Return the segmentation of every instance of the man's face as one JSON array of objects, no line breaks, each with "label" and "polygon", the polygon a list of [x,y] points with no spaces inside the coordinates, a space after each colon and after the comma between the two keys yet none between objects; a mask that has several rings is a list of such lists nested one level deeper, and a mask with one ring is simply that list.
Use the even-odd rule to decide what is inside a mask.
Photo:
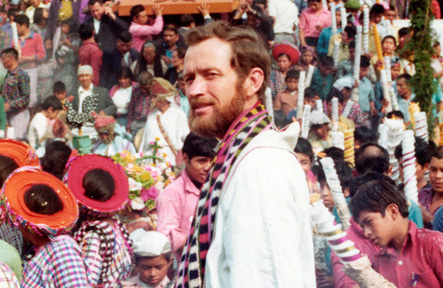
[{"label": "man's face", "polygon": [[293,78],[291,78],[286,81],[285,81],[288,91],[292,92],[297,90],[298,89],[299,79]]},{"label": "man's face", "polygon": [[370,240],[374,244],[383,247],[385,247],[389,245],[393,239],[392,232],[392,220],[390,212],[386,209],[384,218],[380,212],[374,212],[362,211],[359,216],[357,220],[364,232],[364,236]]},{"label": "man's face", "polygon": [[322,9],[323,8],[321,2],[312,1],[308,1],[308,7],[314,10],[314,11],[318,11]]},{"label": "man's face", "polygon": [[143,49],[143,56],[148,64],[152,64],[154,63],[155,55],[155,48],[153,47],[146,47],[144,48]]},{"label": "man's face", "polygon": [[83,89],[89,89],[92,82],[93,76],[90,74],[79,74],[78,77],[80,84],[81,85]]},{"label": "man's face", "polygon": [[389,38],[387,38],[383,41],[382,46],[382,48],[383,52],[389,55],[391,55],[394,51],[396,49],[396,45],[393,39]]},{"label": "man's face", "polygon": [[308,173],[311,168],[311,161],[308,155],[303,153],[296,152],[296,154],[299,160],[299,162],[301,166],[305,173],[306,174]]},{"label": "man's face", "polygon": [[385,15],[386,19],[387,19],[392,22],[392,20],[393,22],[396,16],[396,14],[395,10],[387,10],[385,13]]},{"label": "man's face", "polygon": [[132,41],[128,42],[124,42],[118,39],[116,41],[116,46],[118,51],[123,55],[130,51],[132,45]]},{"label": "man's face", "polygon": [[362,78],[366,77],[367,74],[369,69],[369,65],[368,67],[360,67],[360,79],[364,79]]},{"label": "man's face", "polygon": [[190,179],[197,182],[202,184],[204,183],[209,170],[211,165],[211,162],[212,158],[204,156],[195,156],[190,159],[188,157],[185,153],[184,155],[184,159],[186,163],[186,172]]},{"label": "man's face", "polygon": [[146,11],[145,10],[141,12],[138,15],[133,18],[133,21],[138,24],[142,25],[147,24],[149,18]]},{"label": "man's face", "polygon": [[91,14],[92,17],[97,20],[101,20],[104,14],[104,7],[98,2],[97,2],[92,5],[89,6],[89,10]]},{"label": "man's face", "polygon": [[384,14],[374,14],[372,17],[372,21],[376,24],[380,23],[382,19],[383,15]]},{"label": "man's face", "polygon": [[230,64],[232,56],[231,44],[214,37],[201,42],[188,48],[185,58],[184,77],[186,85],[186,93],[191,107],[189,123],[192,130],[206,136],[217,136],[221,139],[232,123],[245,108],[245,96],[242,92],[244,82],[240,82],[237,72]]},{"label": "man's face", "polygon": [[10,55],[2,55],[1,58],[2,63],[5,69],[9,70],[13,65],[14,61],[14,57]]},{"label": "man's face", "polygon": [[409,86],[404,78],[401,78],[397,80],[397,89],[398,95],[402,97],[408,94],[409,90]]},{"label": "man's face", "polygon": [[22,36],[25,35],[26,31],[27,31],[27,27],[26,24],[20,24],[16,23],[17,31],[18,36]]},{"label": "man's face", "polygon": [[430,183],[433,189],[436,193],[443,193],[443,159],[439,159],[435,157],[432,157],[430,162],[429,171],[429,175]]},{"label": "man's face", "polygon": [[179,34],[177,34],[173,31],[166,30],[163,34],[163,38],[167,46],[170,47],[174,46],[175,44],[179,39]]},{"label": "man's face", "polygon": [[322,75],[325,76],[326,76],[332,73],[333,69],[333,67],[329,65],[324,65],[320,64],[319,66],[319,70]]},{"label": "man's face", "polygon": [[155,287],[164,279],[168,271],[171,261],[167,261],[166,257],[161,255],[156,257],[150,258],[143,258],[137,263],[137,267],[140,273],[140,280],[150,286]]},{"label": "man's face", "polygon": [[328,124],[326,123],[324,124],[318,125],[312,128],[313,130],[313,132],[317,137],[318,138],[322,140],[326,140],[328,138],[329,132]]}]

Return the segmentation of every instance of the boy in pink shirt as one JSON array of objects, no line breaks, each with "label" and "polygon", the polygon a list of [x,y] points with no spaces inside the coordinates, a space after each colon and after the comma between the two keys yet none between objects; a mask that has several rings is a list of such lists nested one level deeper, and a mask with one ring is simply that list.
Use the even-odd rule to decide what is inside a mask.
[{"label": "boy in pink shirt", "polygon": [[162,31],[163,27],[162,7],[158,4],[153,5],[153,11],[156,17],[153,25],[147,25],[149,18],[145,9],[143,5],[136,5],[131,8],[130,13],[133,21],[132,21],[130,26],[129,31],[133,37],[133,45],[132,47],[140,53],[142,47],[145,42],[149,40],[152,40],[152,36],[158,34]]}]

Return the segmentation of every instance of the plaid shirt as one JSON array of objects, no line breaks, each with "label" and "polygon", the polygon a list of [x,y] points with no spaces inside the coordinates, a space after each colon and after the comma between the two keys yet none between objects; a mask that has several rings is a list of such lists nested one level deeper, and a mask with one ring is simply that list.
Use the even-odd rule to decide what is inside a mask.
[{"label": "plaid shirt", "polygon": [[64,235],[53,238],[50,242],[43,246],[39,247],[35,255],[28,261],[24,263],[23,274],[21,281],[21,287],[24,288],[30,287],[34,288],[49,287],[90,287],[86,273],[86,268],[82,258],[80,248],[70,236]]},{"label": "plaid shirt", "polygon": [[9,267],[9,266],[1,262],[0,263],[0,287],[19,288],[19,283],[14,273]]},{"label": "plaid shirt", "polygon": [[8,72],[3,84],[2,94],[5,99],[5,103],[10,104],[10,108],[7,112],[7,116],[8,118],[26,109],[28,106],[30,99],[30,79],[27,73],[21,68],[18,68],[13,71]]}]

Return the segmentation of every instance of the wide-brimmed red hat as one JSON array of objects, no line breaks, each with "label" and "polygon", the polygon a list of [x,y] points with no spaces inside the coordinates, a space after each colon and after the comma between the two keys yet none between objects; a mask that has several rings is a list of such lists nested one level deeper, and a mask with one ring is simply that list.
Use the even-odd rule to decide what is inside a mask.
[{"label": "wide-brimmed red hat", "polygon": [[[35,167],[27,166],[17,169],[8,177],[3,186],[2,195],[9,219],[14,226],[22,225],[24,227],[41,235],[58,235],[73,226],[77,219],[79,214],[78,207],[75,197],[64,183],[54,176]],[[24,195],[32,186],[38,184],[43,184],[53,189],[63,204],[62,210],[50,215],[41,214],[33,212],[25,205]]]},{"label": "wide-brimmed red hat", "polygon": [[19,167],[26,166],[40,166],[39,160],[34,150],[31,146],[20,141],[9,139],[0,139],[0,155],[9,157],[14,160]]},{"label": "wide-brimmed red hat", "polygon": [[288,42],[285,42],[281,43],[277,43],[272,49],[272,54],[273,58],[277,61],[280,54],[284,53],[288,55],[289,55],[291,61],[291,65],[295,65],[299,60],[300,56],[300,52],[296,46]]},{"label": "wide-brimmed red hat", "polygon": [[[121,210],[127,202],[129,193],[129,185],[127,177],[122,167],[118,164],[114,162],[110,158],[94,154],[88,154],[74,158],[68,167],[67,177],[66,177],[65,181],[80,204],[94,212],[105,213],[115,212]],[[114,195],[108,200],[103,202],[91,199],[85,195],[85,190],[83,186],[83,179],[87,172],[88,172],[94,169],[101,169],[109,173],[112,177],[114,179],[115,185]]]}]

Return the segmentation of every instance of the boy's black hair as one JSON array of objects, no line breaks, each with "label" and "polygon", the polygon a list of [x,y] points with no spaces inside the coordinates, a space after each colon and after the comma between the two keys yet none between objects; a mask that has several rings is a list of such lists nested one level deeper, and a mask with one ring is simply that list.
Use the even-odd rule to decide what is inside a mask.
[{"label": "boy's black hair", "polygon": [[200,156],[208,157],[212,158],[216,155],[215,148],[218,142],[215,138],[211,138],[203,137],[193,132],[190,132],[185,139],[182,150],[184,154],[186,154],[190,161],[193,157]]},{"label": "boy's black hair", "polygon": [[132,41],[133,39],[132,35],[128,31],[124,31],[122,32],[117,36],[117,40],[119,40],[125,43],[128,43]]},{"label": "boy's black hair", "polygon": [[145,7],[142,5],[137,5],[133,6],[130,10],[130,15],[132,18],[138,16],[138,14],[145,10]]},{"label": "boy's black hair", "polygon": [[395,46],[397,46],[397,41],[394,36],[390,35],[388,35],[383,38],[381,43],[383,44],[385,40],[390,39],[392,39],[394,42]]},{"label": "boy's black hair", "polygon": [[379,212],[384,218],[387,207],[391,204],[396,204],[402,217],[407,218],[409,214],[407,201],[406,197],[396,186],[389,182],[384,180],[372,180],[361,186],[357,192],[352,198],[350,204],[350,208],[353,218],[357,220],[362,212]]},{"label": "boy's black hair", "polygon": [[326,98],[326,103],[330,103],[334,97],[338,98],[340,104],[344,102],[344,95],[341,91],[336,88],[332,87]]},{"label": "boy's black hair", "polygon": [[355,49],[355,41],[351,41],[348,45],[348,48]]},{"label": "boy's black hair", "polygon": [[171,31],[175,33],[173,34],[177,34],[175,35],[179,34],[177,26],[174,24],[171,23],[169,24],[164,25],[163,32],[167,31]]},{"label": "boy's black hair", "polygon": [[94,32],[94,26],[88,23],[84,23],[80,25],[78,32],[81,40],[83,41],[88,39],[92,37]]},{"label": "boy's black hair", "polygon": [[285,81],[288,81],[290,79],[299,79],[300,75],[300,72],[298,70],[292,69],[288,71],[287,71],[285,79]]},{"label": "boy's black hair", "polygon": [[344,161],[344,150],[337,147],[331,147],[324,150],[324,151],[328,157],[330,157],[335,161],[333,162],[340,161]]},{"label": "boy's black hair", "polygon": [[348,189],[349,185],[353,178],[352,169],[349,163],[344,161],[334,161],[334,166],[342,188],[342,190]]},{"label": "boy's black hair", "polygon": [[56,93],[62,93],[66,91],[66,85],[61,81],[56,81],[53,86],[53,91],[54,95]]},{"label": "boy's black hair", "polygon": [[370,66],[370,59],[367,57],[363,55],[361,55],[360,66],[361,67],[365,68]]},{"label": "boy's black hair", "polygon": [[180,22],[182,26],[187,27],[189,26],[193,23],[195,23],[195,20],[193,16],[191,15],[193,14],[183,14],[180,18]]},{"label": "boy's black hair", "polygon": [[296,147],[294,148],[294,152],[304,154],[308,156],[311,162],[313,162],[314,158],[314,154],[311,143],[306,139],[299,137],[297,141]]},{"label": "boy's black hair", "polygon": [[319,64],[323,66],[330,67],[332,67],[334,65],[334,61],[332,57],[325,55],[320,55],[319,58]]},{"label": "boy's black hair", "polygon": [[356,128],[354,131],[354,140],[358,140],[359,142],[364,144],[367,143],[374,141],[372,132],[369,128],[365,126],[363,126]]},{"label": "boy's black hair", "polygon": [[129,78],[132,82],[134,80],[134,76],[131,69],[129,67],[125,66],[121,68],[120,68],[117,74],[117,79],[125,78]]},{"label": "boy's black hair", "polygon": [[309,87],[307,88],[306,88],[305,92],[304,99],[312,99],[319,95],[318,91],[314,88],[313,87]]},{"label": "boy's black hair", "polygon": [[372,171],[382,173],[387,173],[389,170],[389,155],[387,150],[378,144],[371,142],[363,145],[356,151],[355,160],[355,168],[358,174],[361,175],[367,172]]},{"label": "boy's black hair", "polygon": [[99,3],[101,5],[105,2],[102,0],[89,0],[88,2],[88,6],[92,6],[96,3]]},{"label": "boy's black hair", "polygon": [[[415,137],[415,155],[417,163],[421,165],[422,167],[430,162],[432,154],[429,146],[427,142],[419,137]],[[395,149],[395,155],[396,159],[400,159],[403,155],[402,146],[400,143]]]},{"label": "boy's black hair", "polygon": [[349,193],[351,198],[355,195],[360,187],[366,183],[371,181],[374,180],[378,180],[382,179],[382,180],[390,182],[392,185],[396,185],[394,181],[389,177],[383,174],[378,172],[371,171],[361,175],[359,175],[353,178],[349,183]]},{"label": "boy's black hair", "polygon": [[371,19],[374,15],[383,14],[385,13],[385,7],[384,9],[383,5],[379,4],[374,4],[371,8],[369,12],[370,17]]},{"label": "boy's black hair", "polygon": [[2,56],[5,55],[11,56],[16,60],[18,60],[18,57],[19,55],[16,49],[14,48],[7,48],[3,50],[2,50],[1,54]]},{"label": "boy's black hair", "polygon": [[169,253],[165,253],[157,256],[142,256],[135,254],[134,257],[134,261],[135,265],[138,265],[139,261],[143,259],[152,259],[156,257],[161,256],[165,257],[166,261],[169,262],[172,260],[172,254],[170,251]]},{"label": "boy's black hair", "polygon": [[28,16],[23,14],[19,14],[14,17],[14,22],[16,22],[16,23],[21,25],[25,24],[29,29],[30,25],[30,21]]},{"label": "boy's black hair", "polygon": [[410,74],[404,73],[402,74],[397,77],[397,82],[400,79],[405,79],[406,83],[409,85],[411,81],[412,77]]},{"label": "boy's black hair", "polygon": [[409,29],[408,27],[404,27],[400,29],[399,28],[398,34],[399,38],[403,36],[405,36],[409,34]]},{"label": "boy's black hair", "polygon": [[46,98],[41,105],[42,109],[45,110],[46,110],[52,107],[54,111],[57,110],[62,110],[63,108],[63,106],[60,101],[56,96],[50,96]]},{"label": "boy's black hair", "polygon": [[356,27],[353,25],[350,25],[346,26],[344,30],[347,34],[347,38],[349,39],[351,38],[355,38],[357,31],[356,32]]},{"label": "boy's black hair", "polygon": [[402,112],[398,110],[394,110],[389,112],[386,114],[386,116],[388,119],[393,119],[394,117],[398,119],[399,118],[404,120],[404,116]]},{"label": "boy's black hair", "polygon": [[55,176],[61,180],[64,175],[65,166],[68,161],[72,151],[71,148],[61,141],[50,141],[46,146],[46,152],[44,156],[40,159],[42,170],[51,174]]},{"label": "boy's black hair", "polygon": [[438,147],[432,150],[432,155],[430,156],[438,159],[443,159],[443,146],[438,146]]}]

